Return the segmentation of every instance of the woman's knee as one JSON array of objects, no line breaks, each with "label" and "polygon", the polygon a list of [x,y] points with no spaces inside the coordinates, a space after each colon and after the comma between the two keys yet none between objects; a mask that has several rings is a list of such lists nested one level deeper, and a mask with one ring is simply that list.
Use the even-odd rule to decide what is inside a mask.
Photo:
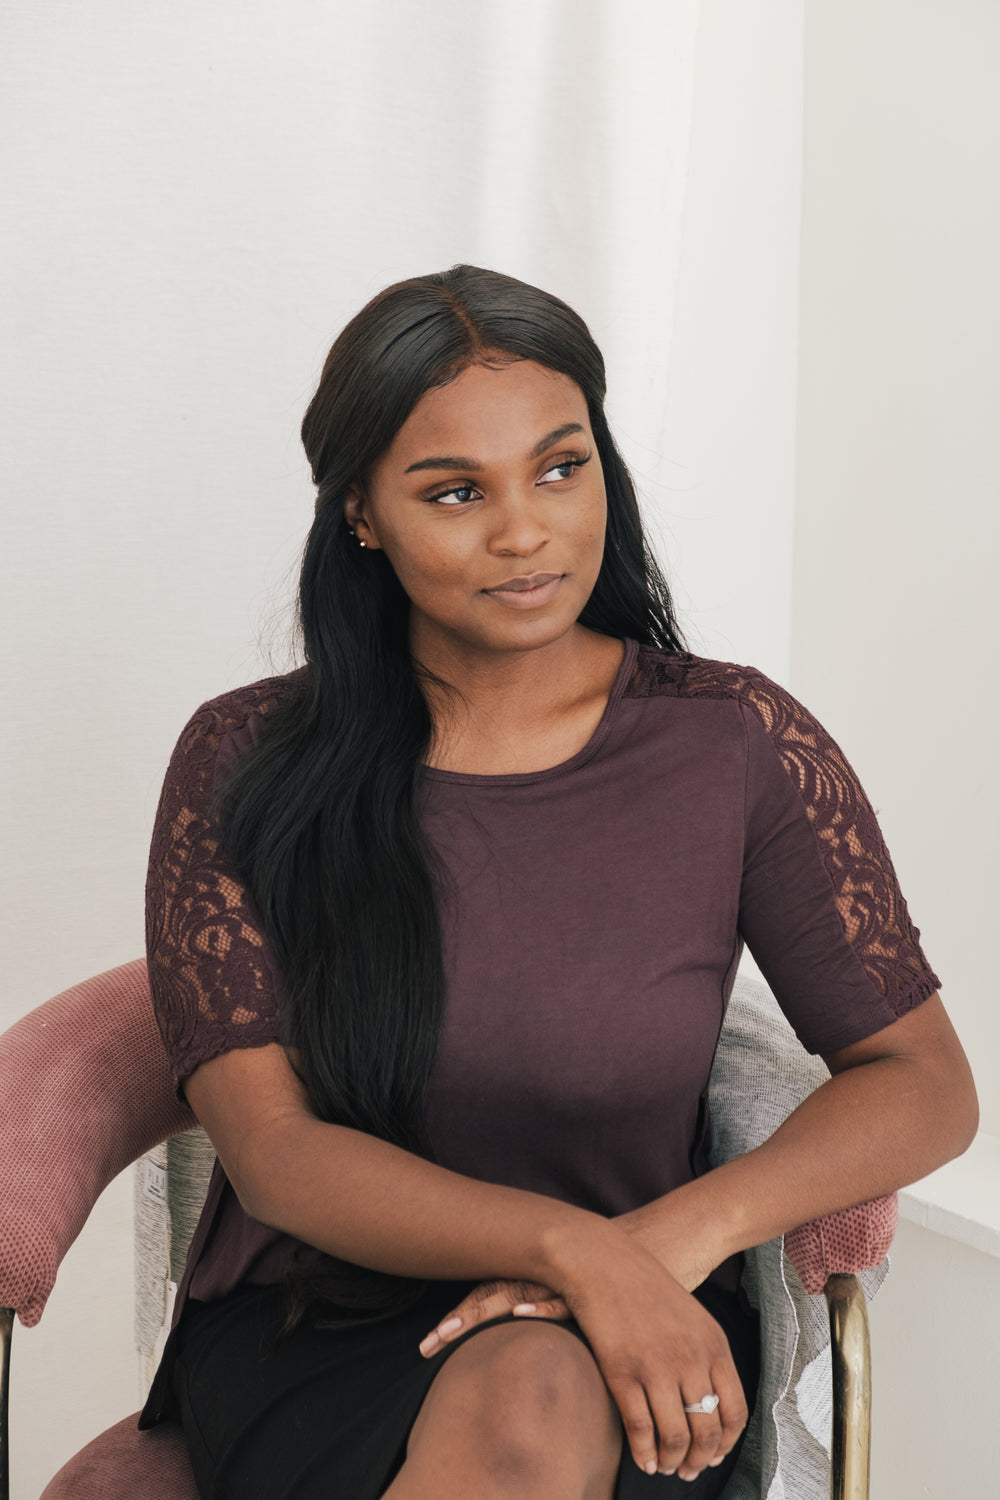
[{"label": "woman's knee", "polygon": [[481,1331],[455,1352],[435,1381],[432,1394],[459,1416],[470,1441],[493,1472],[536,1474],[559,1460],[558,1454],[573,1453],[582,1466],[616,1458],[620,1443],[617,1417],[597,1365],[585,1345],[565,1330],[540,1322],[500,1325]]}]

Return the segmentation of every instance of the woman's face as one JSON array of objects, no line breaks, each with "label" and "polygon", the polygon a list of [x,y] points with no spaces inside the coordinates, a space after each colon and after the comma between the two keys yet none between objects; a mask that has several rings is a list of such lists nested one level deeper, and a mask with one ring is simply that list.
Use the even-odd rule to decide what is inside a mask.
[{"label": "woman's face", "polygon": [[416,658],[429,665],[443,653],[527,651],[551,643],[573,628],[595,584],[603,555],[606,515],[604,479],[582,391],[571,379],[528,360],[496,366],[471,365],[450,383],[425,394],[374,466],[364,490],[352,491],[344,508],[348,522],[369,548],[383,549],[411,602],[411,641]]}]

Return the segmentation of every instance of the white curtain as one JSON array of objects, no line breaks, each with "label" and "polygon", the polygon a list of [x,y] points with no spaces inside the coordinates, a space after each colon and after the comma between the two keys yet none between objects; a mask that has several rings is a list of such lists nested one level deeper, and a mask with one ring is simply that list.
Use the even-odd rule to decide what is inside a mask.
[{"label": "white curtain", "polygon": [[[99,0],[85,6],[34,0],[4,14],[7,89],[0,126],[6,159],[5,203],[12,222],[3,339],[7,562],[3,593],[10,799],[5,832],[20,850],[7,916],[17,913],[12,940],[24,944],[20,978],[45,993],[89,966],[137,952],[144,848],[164,758],[183,720],[202,698],[260,674],[258,636],[282,649],[290,578],[313,501],[296,429],[327,346],[342,323],[386,282],[469,259],[552,288],[583,313],[607,352],[617,424],[642,461],[659,446],[692,104],[698,0],[284,0]],[[39,940],[52,918],[39,886],[57,884],[66,972]]]},{"label": "white curtain", "polygon": [[[0,638],[4,705],[2,914],[5,976],[0,1026],[69,983],[142,952],[142,885],[149,829],[167,754],[183,722],[201,699],[263,674],[258,636],[281,658],[294,563],[309,521],[313,496],[297,439],[297,426],[332,335],[383,284],[467,259],[543,284],[579,308],[606,349],[616,411],[632,443],[655,448],[661,421],[691,109],[698,0],[122,0],[13,0],[0,19],[5,86],[0,113],[7,237],[2,315],[4,526]],[[44,1322],[19,1351],[14,1500],[30,1500],[62,1460],[134,1404],[127,1193],[115,1187],[64,1268]]]}]

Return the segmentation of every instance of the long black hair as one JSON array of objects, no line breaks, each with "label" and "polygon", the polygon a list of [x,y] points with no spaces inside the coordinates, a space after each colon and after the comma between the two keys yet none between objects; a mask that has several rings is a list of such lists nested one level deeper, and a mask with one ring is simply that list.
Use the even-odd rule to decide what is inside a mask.
[{"label": "long black hair", "polygon": [[[644,539],[634,488],[604,417],[605,371],[602,357],[583,320],[558,298],[510,277],[468,265],[392,285],[369,302],[336,339],[301,427],[317,490],[316,515],[304,550],[298,608],[308,670],[272,715],[266,736],[240,763],[220,805],[227,846],[255,901],[284,974],[286,1036],[317,1115],[429,1156],[424,1103],[446,996],[433,871],[422,839],[417,800],[421,764],[431,741],[431,717],[409,649],[409,602],[383,551],[363,551],[348,529],[342,510],[350,485],[361,483],[422,396],[476,362],[530,360],[573,379],[585,396],[607,492],[607,528],[603,564],[580,621],[595,632],[681,650],[668,589]],[[338,1301],[393,1307],[403,1293],[387,1280],[369,1297],[374,1282],[333,1276],[326,1290]]]}]

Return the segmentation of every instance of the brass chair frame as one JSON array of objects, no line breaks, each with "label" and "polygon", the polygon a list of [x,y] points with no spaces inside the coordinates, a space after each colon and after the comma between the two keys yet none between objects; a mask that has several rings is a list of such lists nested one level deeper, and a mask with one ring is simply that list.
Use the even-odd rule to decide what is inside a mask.
[{"label": "brass chair frame", "polygon": [[828,1279],[825,1289],[830,1321],[833,1386],[831,1500],[868,1500],[870,1481],[870,1445],[872,1384],[869,1323],[864,1293],[857,1275],[835,1274]]},{"label": "brass chair frame", "polygon": [[0,1500],[9,1500],[9,1400],[11,1349],[14,1315],[14,1310],[0,1307]]}]

